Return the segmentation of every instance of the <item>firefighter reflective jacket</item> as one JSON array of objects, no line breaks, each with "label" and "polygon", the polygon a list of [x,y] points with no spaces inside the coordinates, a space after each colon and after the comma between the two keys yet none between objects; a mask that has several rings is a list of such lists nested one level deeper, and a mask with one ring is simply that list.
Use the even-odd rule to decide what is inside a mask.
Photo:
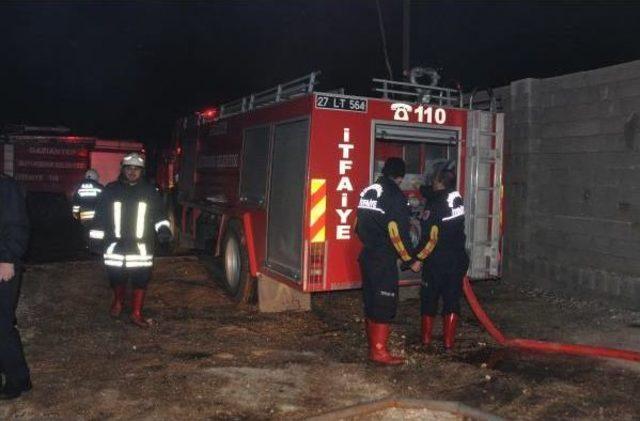
[{"label": "firefighter reflective jacket", "polygon": [[357,213],[357,220],[356,231],[365,248],[377,252],[386,252],[400,257],[404,263],[411,264],[414,260],[409,231],[409,210],[407,199],[396,183],[388,177],[382,176],[373,184],[364,189],[361,193]]},{"label": "firefighter reflective jacket", "polygon": [[92,179],[86,178],[82,182],[73,195],[72,206],[72,210],[74,217],[82,222],[88,222],[93,220],[98,199],[103,190],[103,186]]},{"label": "firefighter reflective jacket", "polygon": [[166,215],[160,195],[153,186],[142,180],[135,185],[119,180],[107,185],[99,199],[93,226],[89,233],[90,241],[101,243],[105,265],[114,267],[131,268],[151,267],[153,262],[153,253],[156,233],[162,242],[171,240],[170,222],[166,219]]},{"label": "firefighter reflective jacket", "polygon": [[426,208],[426,218],[422,223],[422,239],[417,249],[417,258],[421,260],[427,260],[425,264],[445,264],[466,269],[468,265],[468,258],[465,248],[466,235],[464,231],[465,227],[464,206],[463,199],[459,192],[454,190],[441,190],[433,193]]},{"label": "firefighter reflective jacket", "polygon": [[0,262],[18,264],[22,255],[27,251],[29,232],[29,225],[25,202],[21,189],[15,180],[10,177],[0,174]]}]

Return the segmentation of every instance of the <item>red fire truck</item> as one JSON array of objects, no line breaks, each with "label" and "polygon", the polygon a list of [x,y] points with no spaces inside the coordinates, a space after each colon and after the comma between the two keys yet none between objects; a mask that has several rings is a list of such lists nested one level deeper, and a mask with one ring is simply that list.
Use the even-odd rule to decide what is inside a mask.
[{"label": "red fire truck", "polygon": [[70,130],[64,127],[42,127],[19,125],[6,126],[0,135],[0,170],[4,173],[12,176],[22,184],[28,192],[63,193],[69,197],[78,183],[82,180],[87,169],[92,168],[97,170],[103,183],[115,180],[119,174],[121,158],[129,151],[142,151],[143,146],[140,142],[117,140],[105,140],[94,137],[78,136],[71,135]]},{"label": "red fire truck", "polygon": [[[407,162],[407,175],[402,185],[415,215],[419,215],[424,203],[418,189],[437,168],[445,165],[458,171],[458,188],[465,197],[467,244],[471,259],[469,273],[472,278],[499,277],[501,269],[501,247],[503,114],[474,108],[468,104],[473,103],[458,90],[414,83],[373,79],[381,99],[315,91],[318,73],[313,74],[179,120],[175,131],[177,226],[182,242],[222,257],[227,289],[237,300],[248,299],[256,279],[266,276],[304,292],[328,291],[358,288],[361,283],[357,260],[361,245],[352,230],[360,191],[378,177],[386,157],[401,157]],[[414,282],[418,276],[407,270],[401,275],[404,283]],[[415,238],[420,225],[414,223]]]}]

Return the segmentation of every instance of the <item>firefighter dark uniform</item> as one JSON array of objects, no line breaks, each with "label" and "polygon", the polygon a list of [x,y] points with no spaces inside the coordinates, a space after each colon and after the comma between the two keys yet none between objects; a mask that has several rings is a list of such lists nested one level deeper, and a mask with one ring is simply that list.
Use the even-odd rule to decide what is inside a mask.
[{"label": "firefighter dark uniform", "polygon": [[431,342],[434,317],[437,313],[439,297],[443,297],[443,334],[445,349],[453,348],[456,328],[460,312],[460,298],[462,290],[462,280],[468,268],[469,260],[465,248],[465,238],[464,228],[465,224],[463,199],[458,191],[451,189],[434,191],[430,202],[427,206],[428,217],[422,223],[423,238],[420,245],[417,249],[417,258],[424,261],[422,276],[421,301],[422,342],[426,347]]},{"label": "firefighter dark uniform", "polygon": [[360,254],[359,259],[362,277],[364,309],[369,347],[369,359],[384,364],[400,364],[404,360],[390,355],[387,349],[387,343],[390,331],[389,324],[395,317],[398,303],[398,284],[399,276],[397,262],[398,256],[402,261],[410,264],[414,260],[410,246],[409,227],[409,211],[406,197],[393,179],[404,176],[404,162],[397,158],[390,158],[385,164],[382,177],[361,192],[357,213],[357,221],[356,232],[364,246]]},{"label": "firefighter dark uniform", "polygon": [[10,399],[18,397],[23,392],[31,389],[30,374],[24,355],[19,333],[15,326],[15,309],[20,279],[20,259],[27,249],[29,232],[29,227],[24,198],[17,183],[9,177],[0,174],[0,263],[2,267],[0,273],[0,367],[5,377],[5,381],[0,392],[0,399]]},{"label": "firefighter dark uniform", "polygon": [[83,226],[88,226],[93,220],[98,199],[103,190],[103,186],[98,182],[99,178],[98,174],[95,170],[91,169],[86,172],[84,179],[74,193],[72,201],[72,210],[73,216],[81,222]]},{"label": "firefighter dark uniform", "polygon": [[[113,317],[118,317],[122,311],[127,282],[131,282],[132,288],[131,321],[141,327],[148,327],[148,322],[142,317],[142,309],[146,290],[150,278],[153,262],[155,239],[156,234],[160,242],[171,241],[170,223],[167,219],[160,195],[153,186],[141,179],[134,184],[130,184],[123,176],[106,186],[99,200],[93,225],[89,235],[91,240],[99,242],[108,276],[114,294],[110,312]],[[135,160],[126,164],[127,155],[122,165],[143,166],[142,158],[135,154]]]}]

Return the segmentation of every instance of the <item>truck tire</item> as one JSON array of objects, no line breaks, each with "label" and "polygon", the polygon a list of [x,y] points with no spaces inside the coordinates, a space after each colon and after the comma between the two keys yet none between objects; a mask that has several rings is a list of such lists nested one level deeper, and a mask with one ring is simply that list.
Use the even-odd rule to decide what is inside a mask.
[{"label": "truck tire", "polygon": [[242,226],[236,219],[228,224],[224,237],[222,255],[222,263],[224,271],[224,281],[225,287],[230,296],[237,302],[242,303],[254,303],[255,299],[256,280],[251,275],[249,268],[249,259]]}]

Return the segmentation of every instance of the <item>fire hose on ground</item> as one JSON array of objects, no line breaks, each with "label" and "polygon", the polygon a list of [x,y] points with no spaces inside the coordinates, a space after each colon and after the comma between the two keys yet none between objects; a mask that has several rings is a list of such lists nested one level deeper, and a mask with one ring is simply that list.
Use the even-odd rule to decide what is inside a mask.
[{"label": "fire hose on ground", "polygon": [[498,328],[493,323],[480,304],[471,286],[469,278],[465,277],[463,281],[463,290],[467,300],[474,314],[481,324],[487,331],[500,345],[512,348],[542,352],[566,354],[568,355],[619,359],[640,362],[640,352],[610,348],[593,346],[578,344],[567,344],[527,339],[513,338],[506,338]]}]

